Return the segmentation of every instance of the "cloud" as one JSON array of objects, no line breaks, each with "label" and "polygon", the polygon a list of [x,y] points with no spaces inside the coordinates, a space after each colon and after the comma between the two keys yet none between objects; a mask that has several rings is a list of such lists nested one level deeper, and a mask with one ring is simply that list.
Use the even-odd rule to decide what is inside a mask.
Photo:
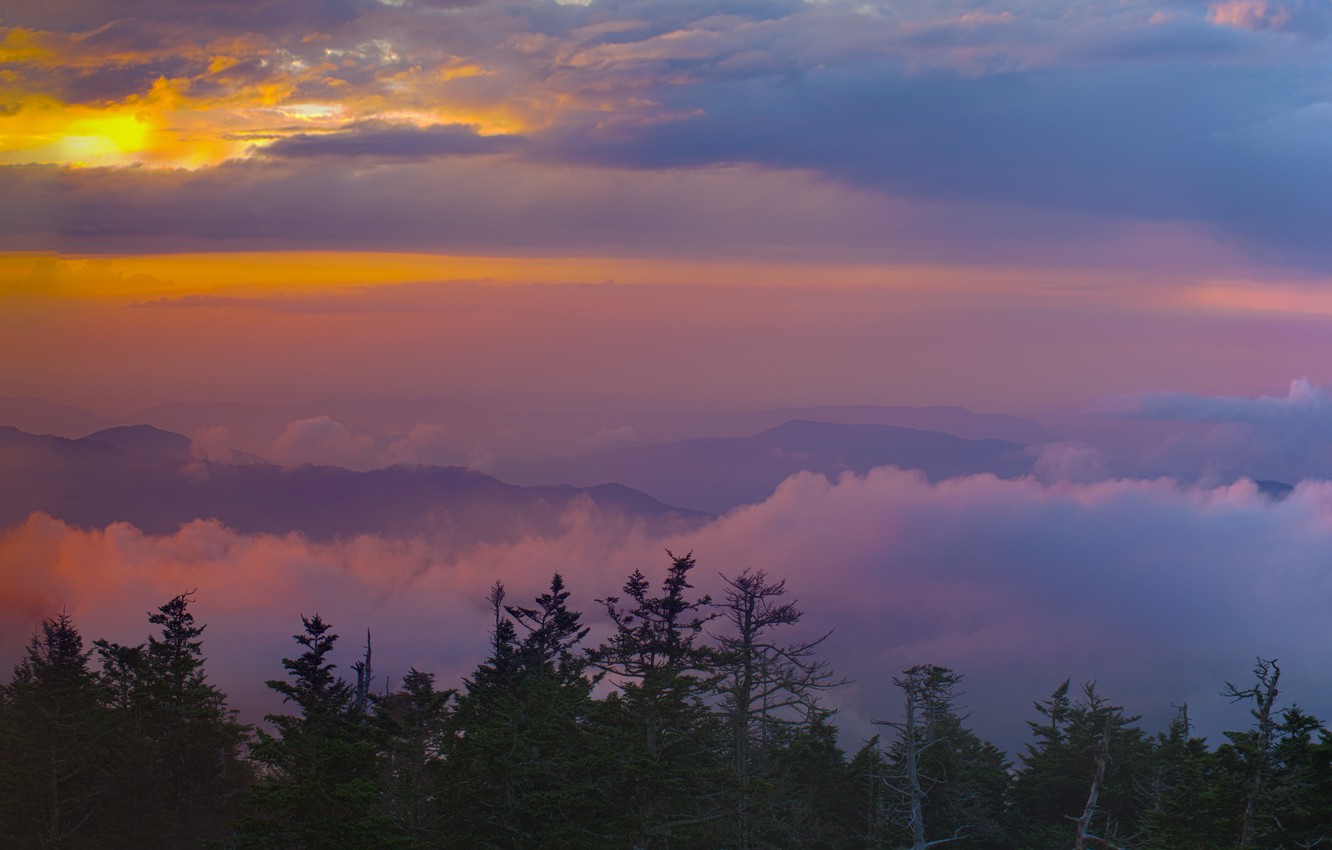
[{"label": "cloud", "polygon": [[384,450],[379,462],[386,466],[398,464],[421,465],[457,465],[460,459],[450,444],[450,433],[447,425],[440,423],[417,423],[406,434],[390,440]]},{"label": "cloud", "polygon": [[86,634],[130,641],[145,628],[139,614],[179,591],[197,586],[215,677],[248,711],[265,700],[259,682],[275,674],[299,613],[323,612],[348,639],[339,662],[351,661],[361,628],[373,628],[380,674],[397,677],[410,665],[440,671],[449,682],[480,661],[485,647],[484,592],[498,578],[519,598],[538,592],[554,570],[564,573],[587,620],[605,633],[593,598],[616,591],[635,567],[656,579],[666,565],[663,548],[695,552],[699,592],[717,590],[716,573],[759,567],[785,580],[807,615],[801,630],[810,637],[836,627],[825,654],[856,686],[834,696],[850,745],[897,705],[890,677],[913,663],[946,663],[963,673],[976,727],[1010,748],[1019,745],[1031,704],[1065,678],[1098,679],[1107,694],[1145,717],[1150,729],[1165,724],[1172,704],[1188,700],[1203,733],[1245,726],[1248,718],[1217,695],[1223,680],[1242,678],[1255,655],[1281,658],[1291,698],[1324,718],[1332,713],[1332,650],[1323,639],[1325,612],[1332,603],[1332,570],[1325,556],[1332,541],[1332,482],[1306,482],[1280,503],[1264,497],[1248,481],[1218,488],[1187,488],[1166,480],[1052,484],[978,476],[932,484],[912,473],[884,469],[832,481],[806,473],[792,477],[768,501],[730,514],[692,533],[660,538],[622,519],[574,509],[556,534],[459,551],[430,538],[357,537],[340,544],[313,544],[297,536],[239,535],[213,522],[193,522],[171,535],[152,537],[124,525],[81,531],[39,515],[0,538],[0,603],[5,606],[4,652],[12,658],[38,615],[67,605]]},{"label": "cloud", "polygon": [[292,422],[274,444],[272,459],[285,466],[296,466],[308,464],[341,466],[353,469],[362,469],[379,450],[375,438],[367,435],[354,436],[339,422],[326,415]]},{"label": "cloud", "polygon": [[1217,25],[1235,27],[1255,31],[1296,32],[1312,38],[1322,38],[1326,36],[1332,23],[1332,13],[1327,4],[1316,0],[1294,0],[1290,2],[1269,2],[1265,0],[1225,0],[1208,4],[1208,20]]},{"label": "cloud", "polygon": [[335,157],[365,157],[414,159],[441,156],[468,156],[499,153],[512,149],[523,141],[522,137],[509,135],[479,135],[473,127],[462,125],[436,125],[427,127],[399,126],[371,122],[346,127],[330,133],[289,135],[261,148],[263,155],[284,158]]},{"label": "cloud", "polygon": [[441,423],[417,423],[404,435],[390,436],[352,433],[340,422],[328,416],[320,416],[291,422],[264,456],[287,467],[306,465],[338,466],[354,470],[377,469],[401,464],[416,465],[458,465],[460,458],[448,440],[448,427]]},{"label": "cloud", "polygon": [[1332,399],[1323,388],[1304,377],[1291,382],[1287,394],[1279,396],[1216,396],[1176,392],[1139,394],[1106,399],[1095,405],[1095,413],[1080,423],[1077,417],[1067,418],[1065,432],[1084,430],[1080,437],[1107,454],[1107,468],[1121,474],[1171,476],[1187,480],[1230,481],[1240,476],[1289,482],[1332,477]]},{"label": "cloud", "polygon": [[1075,441],[1061,441],[1035,446],[1036,461],[1033,467],[1033,475],[1042,482],[1051,483],[1061,481],[1080,483],[1089,483],[1110,478],[1108,458],[1102,450]]},{"label": "cloud", "polygon": [[[625,169],[671,176],[674,170],[751,168],[783,198],[769,205],[802,204],[792,171],[897,203],[942,204],[925,229],[955,250],[974,250],[976,233],[1021,230],[1027,242],[1057,252],[1072,219],[1145,223],[1184,222],[1241,246],[1262,262],[1332,268],[1320,222],[1329,219],[1332,182],[1324,156],[1329,125],[1319,116],[1326,73],[1315,39],[1274,38],[1259,28],[1317,35],[1332,23],[1323,3],[1229,0],[1209,6],[1136,2],[1080,7],[1029,1],[997,14],[984,3],[599,2],[591,6],[527,3],[388,4],[367,0],[180,4],[135,0],[110,20],[104,4],[69,0],[54,13],[33,3],[20,12],[12,49],[23,114],[50,117],[49,132],[20,128],[26,141],[7,161],[106,163],[214,169],[227,158],[268,158],[284,165],[313,158],[336,193],[296,169],[218,170],[216,180],[129,174],[94,178],[105,190],[90,197],[73,177],[44,187],[53,214],[33,216],[30,197],[17,202],[29,234],[107,236],[131,222],[169,244],[188,226],[199,239],[340,239],[348,227],[317,228],[339,212],[338,199],[365,197],[369,180],[393,190],[403,212],[373,207],[357,220],[389,241],[404,226],[416,244],[465,243],[448,227],[419,227],[460,182],[459,214],[499,199],[510,213],[540,209],[546,222],[596,218],[581,196],[594,193],[605,207],[653,178],[626,179]],[[423,179],[415,163],[499,151],[528,164],[520,179],[497,182],[498,199],[485,199],[456,174]],[[657,218],[644,203],[635,236],[660,253],[677,253],[675,223],[708,217],[708,204],[727,192],[694,192],[686,209]],[[546,194],[572,166],[594,191],[575,189],[572,217],[549,211]],[[530,244],[530,222],[505,223],[483,215],[485,239],[517,249]],[[808,238],[882,245],[883,229],[858,225],[849,240],[813,231]],[[354,163],[373,157],[385,168],[361,175]],[[699,227],[680,242],[695,249],[707,241]],[[968,218],[976,206],[993,205],[979,225]],[[27,183],[27,175],[8,172],[0,180]],[[275,197],[246,184],[261,178]],[[847,214],[843,222],[885,221]],[[589,222],[573,238],[590,239]]]},{"label": "cloud", "polygon": [[1126,398],[1120,401],[1127,415],[1145,418],[1208,422],[1239,423],[1257,426],[1319,428],[1332,424],[1332,400],[1324,389],[1311,383],[1307,377],[1292,380],[1286,396],[1260,396],[1256,398],[1229,396],[1210,396],[1182,393],[1158,393]]}]

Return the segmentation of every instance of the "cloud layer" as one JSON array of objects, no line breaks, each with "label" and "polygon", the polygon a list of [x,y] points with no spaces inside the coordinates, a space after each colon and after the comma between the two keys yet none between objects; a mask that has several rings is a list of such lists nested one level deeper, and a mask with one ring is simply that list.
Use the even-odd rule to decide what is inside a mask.
[{"label": "cloud layer", "polygon": [[1332,569],[1324,557],[1332,538],[1332,483],[1308,481],[1282,502],[1266,499],[1248,482],[1212,489],[1188,489],[1165,480],[1043,484],[978,476],[931,484],[915,474],[883,469],[833,482],[808,474],[794,476],[764,503],[732,513],[688,536],[660,538],[626,521],[573,511],[557,535],[479,547],[451,557],[441,541],[363,536],[342,544],[313,544],[297,536],[239,535],[211,521],[193,522],[171,536],[149,537],[126,525],[82,531],[38,515],[0,539],[5,656],[12,658],[38,617],[66,606],[87,635],[133,641],[145,628],[136,614],[183,590],[198,587],[200,617],[211,623],[208,647],[216,679],[250,713],[269,705],[258,682],[277,671],[300,613],[322,612],[347,638],[342,660],[348,662],[363,627],[373,629],[382,673],[399,677],[409,664],[440,671],[447,681],[465,673],[485,652],[484,591],[501,578],[518,598],[536,593],[554,570],[567,575],[578,605],[602,629],[592,598],[616,591],[632,568],[656,576],[665,566],[664,547],[695,552],[700,590],[716,589],[715,573],[758,567],[787,581],[806,612],[805,635],[836,628],[826,654],[856,684],[835,697],[849,738],[870,733],[869,719],[894,712],[891,675],[916,662],[949,664],[967,675],[967,698],[981,731],[1015,748],[1031,703],[1066,678],[1099,679],[1107,694],[1163,724],[1173,703],[1190,702],[1203,733],[1244,726],[1245,717],[1216,696],[1224,679],[1243,679],[1254,655],[1281,658],[1292,698],[1322,717],[1332,713],[1332,654],[1321,628],[1332,599]]},{"label": "cloud layer", "polygon": [[[0,154],[0,181],[30,209],[37,194],[56,216],[15,214],[9,228],[29,239],[54,234],[86,245],[100,226],[147,228],[170,249],[181,209],[224,210],[196,235],[219,242],[240,238],[337,244],[350,236],[439,247],[465,240],[441,228],[433,238],[420,227],[441,191],[468,210],[488,199],[456,172],[414,188],[422,161],[480,168],[510,208],[545,204],[550,184],[564,184],[570,168],[597,190],[572,194],[556,219],[584,221],[609,203],[630,209],[571,236],[584,251],[655,228],[662,239],[639,250],[670,250],[670,222],[686,222],[727,192],[696,194],[685,215],[667,215],[654,195],[655,175],[740,168],[750,196],[780,186],[789,204],[798,174],[829,184],[838,206],[868,192],[879,203],[942,209],[897,245],[928,241],[968,251],[978,230],[1020,241],[1029,253],[1057,252],[1069,232],[1131,225],[1180,226],[1235,244],[1253,260],[1327,270],[1332,264],[1320,223],[1331,213],[1332,179],[1324,154],[1332,127],[1325,3],[1245,0],[1192,4],[1163,0],[1067,5],[1031,0],[997,12],[984,2],[598,1],[585,5],[548,2],[266,2],[178,4],[144,0],[114,7],[72,0],[18,9],[0,32],[0,55],[10,70],[0,123],[10,142]],[[218,179],[190,172],[36,175],[21,169],[32,163],[222,169]],[[488,238],[520,248],[544,242],[539,223],[488,229]],[[363,209],[380,186],[390,187],[401,206]],[[851,239],[866,252],[896,232],[892,226]],[[330,210],[362,209],[353,226],[329,227]],[[146,219],[126,212],[153,195],[164,207]],[[259,177],[279,200],[280,215],[268,216]],[[762,222],[781,221],[781,204],[754,207]],[[221,166],[246,160],[269,162],[261,172]]]}]

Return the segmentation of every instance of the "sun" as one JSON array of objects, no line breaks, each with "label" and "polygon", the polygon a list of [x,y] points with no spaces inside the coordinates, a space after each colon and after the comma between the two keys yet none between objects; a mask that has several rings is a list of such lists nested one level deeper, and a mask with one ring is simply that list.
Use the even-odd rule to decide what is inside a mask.
[{"label": "sun", "polygon": [[101,166],[134,164],[147,146],[153,128],[135,112],[68,108],[54,109],[36,105],[4,117],[0,124],[0,164],[56,164],[70,166]]}]

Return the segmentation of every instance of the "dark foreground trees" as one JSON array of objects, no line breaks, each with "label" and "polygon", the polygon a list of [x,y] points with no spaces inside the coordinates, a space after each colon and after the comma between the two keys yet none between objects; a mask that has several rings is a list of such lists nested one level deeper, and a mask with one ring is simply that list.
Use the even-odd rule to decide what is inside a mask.
[{"label": "dark foreground trees", "polygon": [[246,729],[237,723],[222,693],[205,680],[201,635],[204,629],[189,612],[190,594],[180,594],[148,617],[161,630],[144,644],[128,647],[100,640],[94,644],[101,671],[93,671],[90,651],[67,613],[45,621],[0,695],[0,845],[7,847],[84,848],[195,847],[227,833],[227,819],[248,770],[240,755]]},{"label": "dark foreground trees", "polygon": [[1002,753],[966,728],[956,703],[961,676],[939,665],[917,665],[893,680],[904,696],[901,721],[875,721],[897,731],[881,770],[885,788],[887,821],[881,829],[899,845],[919,850],[945,843],[984,848],[1003,845],[1002,822],[1008,805],[1008,765]]},{"label": "dark foreground trees", "polygon": [[333,672],[336,666],[327,658],[339,638],[319,615],[301,618],[304,631],[292,637],[304,651],[281,662],[289,678],[266,683],[298,711],[294,714],[271,714],[265,718],[274,731],[259,729],[251,754],[262,778],[249,792],[249,812],[238,833],[238,847],[268,850],[337,850],[344,847],[387,848],[406,846],[381,799],[379,776],[381,759],[367,714],[357,698],[357,690]]},{"label": "dark foreground trees", "polygon": [[632,848],[747,850],[919,850],[942,846],[982,850],[1214,850],[1332,850],[1332,738],[1321,720],[1282,698],[1277,662],[1260,659],[1249,682],[1224,691],[1250,719],[1215,749],[1193,735],[1185,706],[1166,731],[1153,737],[1091,682],[1075,692],[1067,681],[1035,706],[1030,742],[1016,765],[971,731],[959,703],[959,673],[924,663],[894,676],[901,702],[885,708],[884,732],[847,759],[823,696],[840,682],[818,656],[821,639],[799,636],[801,613],[782,583],[753,570],[722,578],[717,603],[694,590],[694,558],[672,556],[659,584],[638,571],[628,577],[620,596],[603,598],[605,636],[595,645],[561,575],[525,604],[513,603],[498,582],[490,596],[490,650],[456,690],[440,686],[433,674],[410,669],[395,688],[374,689],[369,638],[350,682],[337,674],[337,634],[321,616],[304,617],[282,677],[267,683],[286,703],[256,731],[240,726],[204,670],[203,631],[191,613],[192,595],[181,593],[149,615],[153,631],[143,644],[86,643],[66,613],[44,621],[0,691],[0,847],[119,850],[322,850],[334,848],[609,850]]},{"label": "dark foreground trees", "polygon": [[468,678],[449,722],[442,752],[441,791],[448,809],[440,846],[502,848],[592,848],[608,846],[615,819],[610,753],[578,645],[587,634],[580,615],[566,606],[569,595],[558,573],[532,606],[506,605],[504,587],[497,582],[490,596],[493,625],[490,657]]},{"label": "dark foreground trees", "polygon": [[618,844],[648,849],[695,845],[714,830],[722,814],[716,768],[721,732],[705,701],[712,680],[712,651],[701,642],[711,599],[691,595],[690,573],[696,565],[691,555],[679,557],[669,554],[672,562],[656,595],[648,578],[636,570],[623,587],[624,601],[614,595],[600,600],[614,628],[608,639],[587,654],[591,664],[608,676],[616,690],[604,702],[601,712],[602,733],[616,760],[610,792],[619,804],[610,829]]}]

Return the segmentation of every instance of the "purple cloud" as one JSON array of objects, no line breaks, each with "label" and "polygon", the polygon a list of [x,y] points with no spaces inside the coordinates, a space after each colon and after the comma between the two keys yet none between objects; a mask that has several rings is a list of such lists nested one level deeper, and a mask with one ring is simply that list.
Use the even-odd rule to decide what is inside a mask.
[{"label": "purple cloud", "polygon": [[371,122],[351,125],[330,133],[289,135],[260,148],[261,155],[282,158],[340,157],[370,157],[386,159],[417,159],[440,156],[467,156],[500,153],[514,149],[524,139],[511,135],[479,135],[473,127],[463,125],[399,126]]},{"label": "purple cloud", "polygon": [[290,623],[301,612],[320,610],[346,635],[371,626],[385,675],[400,675],[409,664],[455,677],[465,674],[484,652],[484,592],[498,576],[518,595],[538,591],[552,571],[564,572],[583,611],[595,612],[592,599],[617,587],[634,567],[651,574],[661,564],[663,547],[693,551],[700,562],[699,590],[714,589],[717,573],[758,567],[786,580],[805,612],[810,636],[836,627],[825,649],[831,663],[857,684],[833,697],[849,744],[873,731],[868,721],[894,711],[893,674],[915,663],[947,664],[967,675],[967,698],[977,729],[1008,747],[1020,745],[1031,704],[1065,678],[1097,679],[1116,700],[1145,715],[1148,728],[1164,726],[1173,704],[1188,700],[1201,732],[1213,736],[1248,723],[1243,711],[1217,696],[1223,681],[1244,675],[1254,655],[1282,658],[1291,698],[1321,717],[1332,715],[1332,652],[1322,638],[1332,584],[1326,553],[1332,542],[1332,484],[1308,482],[1277,503],[1246,482],[1219,488],[1185,488],[1165,480],[1043,484],[978,476],[931,484],[915,474],[885,469],[832,481],[806,473],[789,479],[771,498],[689,533],[661,536],[623,518],[576,508],[554,534],[474,547],[461,554],[444,539],[362,536],[336,543],[312,543],[298,536],[240,535],[213,522],[197,521],[170,535],[147,536],[125,525],[83,532],[39,516],[0,537],[6,623],[4,654],[20,652],[27,625],[64,603],[87,633],[127,641],[143,628],[134,614],[181,586],[198,586],[217,680],[249,711],[262,707],[262,679],[287,647]]}]

